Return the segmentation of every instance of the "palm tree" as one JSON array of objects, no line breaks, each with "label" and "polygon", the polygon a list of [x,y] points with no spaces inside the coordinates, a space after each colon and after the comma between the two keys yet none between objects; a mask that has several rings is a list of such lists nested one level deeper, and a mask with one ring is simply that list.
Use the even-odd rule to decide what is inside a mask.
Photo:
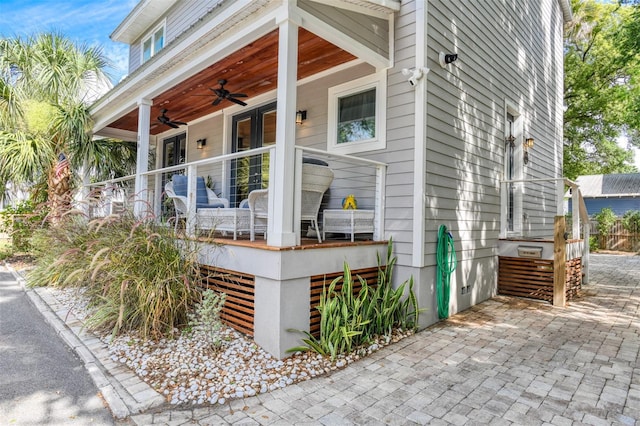
[{"label": "palm tree", "polygon": [[92,124],[89,109],[90,104],[95,98],[96,90],[110,88],[110,83],[104,72],[107,62],[99,48],[76,44],[58,33],[43,33],[25,38],[0,39],[0,188],[5,188],[8,182],[45,187],[53,218],[57,217],[70,207],[72,183],[73,170],[89,169],[96,175],[112,177],[128,173],[135,162],[135,143],[108,140],[94,140],[91,130]]}]

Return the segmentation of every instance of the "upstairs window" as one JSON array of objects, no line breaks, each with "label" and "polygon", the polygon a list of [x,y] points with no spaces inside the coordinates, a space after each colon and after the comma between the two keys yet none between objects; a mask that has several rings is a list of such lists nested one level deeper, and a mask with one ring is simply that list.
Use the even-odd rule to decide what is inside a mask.
[{"label": "upstairs window", "polygon": [[386,107],[386,75],[383,71],[379,73],[361,78],[329,89],[328,150],[345,154],[385,148],[386,119],[385,115]]},{"label": "upstairs window", "polygon": [[163,23],[153,31],[150,35],[143,39],[142,46],[142,64],[148,60],[153,56],[159,52],[164,46],[165,34],[165,24]]}]

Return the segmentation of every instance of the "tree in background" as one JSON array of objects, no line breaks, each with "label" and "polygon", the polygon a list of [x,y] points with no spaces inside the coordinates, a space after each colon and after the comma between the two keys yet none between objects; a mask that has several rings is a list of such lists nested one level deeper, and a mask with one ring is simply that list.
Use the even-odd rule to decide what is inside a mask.
[{"label": "tree in background", "polygon": [[55,218],[69,208],[74,177],[78,177],[77,171],[90,172],[99,179],[129,174],[135,162],[135,143],[107,140],[95,140],[91,132],[92,124],[89,109],[90,103],[112,86],[103,70],[108,63],[99,48],[84,46],[78,46],[59,33],[43,33],[25,38],[0,39],[0,192],[4,192],[8,183],[27,185],[32,189],[32,198],[38,201],[47,200]]},{"label": "tree in background", "polygon": [[598,2],[594,0],[572,0],[574,19],[565,30],[565,86],[564,99],[566,111],[564,117],[564,175],[573,179],[580,175],[635,172],[632,151],[620,147],[617,143],[618,137],[627,136],[630,145],[640,147],[640,56],[639,52],[640,7],[637,3],[624,5]]}]

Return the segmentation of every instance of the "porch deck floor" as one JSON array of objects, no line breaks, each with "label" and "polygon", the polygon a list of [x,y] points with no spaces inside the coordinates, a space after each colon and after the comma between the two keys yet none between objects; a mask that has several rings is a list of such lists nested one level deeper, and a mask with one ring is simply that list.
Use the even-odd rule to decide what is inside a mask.
[{"label": "porch deck floor", "polygon": [[371,245],[386,245],[389,241],[376,241],[368,239],[358,240],[351,242],[347,236],[345,239],[331,239],[325,240],[319,243],[316,238],[302,238],[300,245],[285,247],[280,247],[268,246],[266,240],[261,237],[255,239],[255,241],[250,241],[249,236],[239,236],[235,241],[230,234],[228,237],[220,236],[211,237],[203,236],[198,237],[199,241],[208,243],[235,246],[249,247],[259,249],[275,251],[298,250],[321,248],[330,248],[356,246]]}]

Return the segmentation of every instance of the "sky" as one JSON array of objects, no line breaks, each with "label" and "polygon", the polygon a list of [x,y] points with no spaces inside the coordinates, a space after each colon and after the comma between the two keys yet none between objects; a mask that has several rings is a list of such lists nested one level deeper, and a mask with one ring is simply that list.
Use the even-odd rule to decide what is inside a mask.
[{"label": "sky", "polygon": [[0,0],[0,36],[7,38],[18,36],[25,36],[47,31],[58,31],[75,42],[80,44],[84,43],[91,46],[100,46],[111,64],[106,70],[114,85],[127,73],[128,61],[128,46],[123,43],[117,43],[110,40],[109,36],[135,6],[139,0],[68,0],[64,1],[56,0]]}]

